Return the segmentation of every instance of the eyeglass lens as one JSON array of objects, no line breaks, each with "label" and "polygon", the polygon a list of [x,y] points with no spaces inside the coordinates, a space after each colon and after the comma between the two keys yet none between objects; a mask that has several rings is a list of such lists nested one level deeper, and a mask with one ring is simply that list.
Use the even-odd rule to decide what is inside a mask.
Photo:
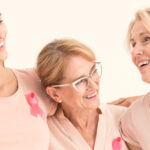
[{"label": "eyeglass lens", "polygon": [[94,68],[94,69],[91,73],[89,77],[81,79],[80,81],[75,84],[76,88],[79,92],[85,92],[86,88],[87,89],[89,82],[89,78],[93,79],[92,80],[92,81],[97,82],[99,81],[101,74],[101,68],[99,65]]}]

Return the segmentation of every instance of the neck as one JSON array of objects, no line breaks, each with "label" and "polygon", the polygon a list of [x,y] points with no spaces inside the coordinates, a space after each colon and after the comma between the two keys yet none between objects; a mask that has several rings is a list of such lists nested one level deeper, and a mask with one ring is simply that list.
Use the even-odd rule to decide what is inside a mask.
[{"label": "neck", "polygon": [[72,109],[74,108],[69,109],[65,108],[62,105],[64,112],[65,116],[73,123],[75,127],[82,129],[84,129],[90,127],[91,127],[91,123],[93,126],[93,122],[95,124],[97,121],[98,123],[98,116],[97,109]]},{"label": "neck", "polygon": [[0,61],[0,69],[4,68],[4,61]]}]

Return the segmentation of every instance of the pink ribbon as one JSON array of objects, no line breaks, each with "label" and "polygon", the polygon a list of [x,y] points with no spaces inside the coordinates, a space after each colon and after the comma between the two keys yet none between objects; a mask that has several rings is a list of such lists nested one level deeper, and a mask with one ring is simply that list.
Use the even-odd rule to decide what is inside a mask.
[{"label": "pink ribbon", "polygon": [[112,144],[112,150],[121,150],[122,148],[121,138],[120,137],[116,137],[118,138],[113,139]]},{"label": "pink ribbon", "polygon": [[33,92],[32,92],[28,95],[27,100],[27,101],[30,106],[30,111],[31,115],[35,116],[36,118],[38,115],[38,114],[42,117],[43,121],[46,117],[45,114],[40,107],[38,103],[38,99],[37,98]]}]

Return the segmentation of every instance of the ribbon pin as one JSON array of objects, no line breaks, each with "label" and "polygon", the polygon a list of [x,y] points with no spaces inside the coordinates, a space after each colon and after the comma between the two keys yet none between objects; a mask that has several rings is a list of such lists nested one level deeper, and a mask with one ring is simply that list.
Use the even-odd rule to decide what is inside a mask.
[{"label": "ribbon pin", "polygon": [[121,138],[120,137],[116,137],[118,138],[113,139],[112,144],[112,150],[121,150],[122,148]]},{"label": "ribbon pin", "polygon": [[32,92],[28,95],[27,100],[27,101],[30,106],[30,111],[31,115],[35,116],[36,118],[38,115],[38,114],[42,117],[43,121],[46,117],[45,114],[40,107],[38,103],[38,99],[37,98],[33,92]]}]

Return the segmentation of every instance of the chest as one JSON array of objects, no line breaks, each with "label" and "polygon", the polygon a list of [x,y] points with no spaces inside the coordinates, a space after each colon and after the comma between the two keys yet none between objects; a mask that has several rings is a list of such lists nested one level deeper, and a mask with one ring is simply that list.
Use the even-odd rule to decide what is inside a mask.
[{"label": "chest", "polygon": [[[44,119],[39,115],[32,115],[31,112],[31,107],[23,96],[20,92],[15,95],[4,100],[0,99],[0,116],[1,120],[0,127],[0,137],[4,137],[0,139],[0,149],[4,149],[2,150],[14,148],[16,150],[21,150],[19,149],[26,150],[34,149],[39,150],[46,150],[48,149],[49,139],[49,130],[48,128],[46,119]],[[44,108],[42,108],[39,103],[39,105],[44,112]],[[8,143],[10,144],[5,144]]]},{"label": "chest", "polygon": [[93,126],[86,128],[85,128],[81,130],[77,128],[77,129],[81,135],[82,137],[93,150],[94,146],[96,137],[97,127],[97,126],[93,124]]}]

